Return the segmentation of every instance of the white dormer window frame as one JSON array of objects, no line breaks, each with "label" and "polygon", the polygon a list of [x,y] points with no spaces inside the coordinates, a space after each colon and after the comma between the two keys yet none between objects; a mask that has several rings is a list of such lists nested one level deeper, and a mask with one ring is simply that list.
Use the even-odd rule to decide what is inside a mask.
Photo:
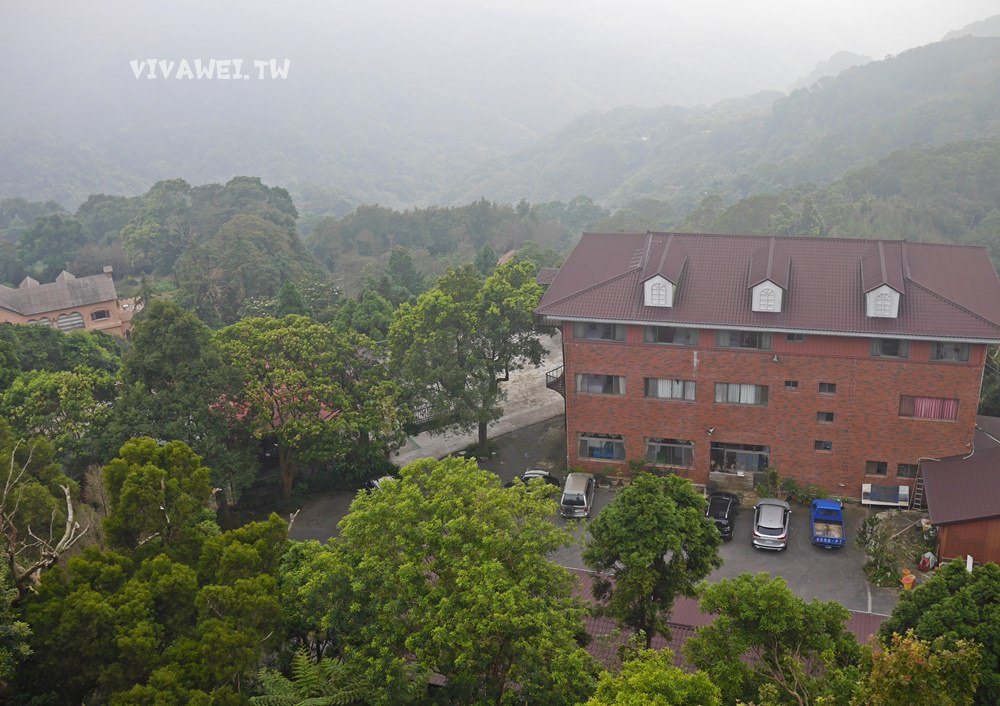
[{"label": "white dormer window frame", "polygon": [[644,306],[672,308],[675,292],[675,285],[660,275],[655,275],[644,282]]},{"label": "white dormer window frame", "polygon": [[870,318],[898,318],[899,305],[900,301],[900,293],[888,285],[883,285],[866,293],[866,315]]},{"label": "white dormer window frame", "polygon": [[769,280],[764,280],[752,288],[752,311],[757,312],[774,313],[778,313],[782,312],[783,296],[784,290],[773,282]]}]

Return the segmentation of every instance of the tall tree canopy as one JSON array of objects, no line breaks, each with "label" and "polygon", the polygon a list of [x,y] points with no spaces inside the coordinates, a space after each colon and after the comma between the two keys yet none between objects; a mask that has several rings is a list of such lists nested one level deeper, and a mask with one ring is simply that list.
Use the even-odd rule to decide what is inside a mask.
[{"label": "tall tree canopy", "polygon": [[746,702],[816,704],[819,696],[825,696],[829,703],[848,703],[859,687],[862,649],[845,626],[849,616],[847,609],[834,602],[804,601],[793,594],[782,579],[761,574],[743,574],[735,578],[701,586],[700,610],[717,616],[711,624],[702,628],[685,644],[684,653],[689,662],[706,673],[721,690],[724,703]]},{"label": "tall tree canopy", "polygon": [[911,591],[903,592],[890,618],[881,625],[880,634],[883,640],[889,640],[893,634],[903,634],[912,629],[915,636],[930,642],[942,637],[944,646],[954,648],[959,639],[979,643],[983,648],[979,685],[974,702],[983,706],[1000,703],[1000,570],[996,564],[984,564],[967,573],[963,562],[954,561],[942,565],[932,577]]},{"label": "tall tree canopy", "polygon": [[219,331],[216,337],[227,362],[241,372],[243,382],[224,401],[251,424],[258,436],[277,439],[283,498],[288,502],[300,464],[316,464],[343,461],[361,449],[369,456],[385,457],[405,439],[401,429],[406,413],[398,403],[398,390],[384,375],[374,344],[364,336],[337,331],[306,317],[293,315],[282,318],[250,318]]},{"label": "tall tree canopy", "polygon": [[545,486],[502,488],[496,476],[478,469],[474,461],[449,458],[441,461],[421,460],[402,469],[400,480],[386,483],[376,492],[358,495],[329,547],[300,553],[299,567],[289,566],[288,603],[303,611],[299,620],[325,630],[338,625],[344,632],[334,636],[338,652],[350,663],[359,665],[369,683],[374,704],[395,704],[425,701],[428,679],[435,674],[442,683],[443,701],[457,704],[522,702],[565,705],[587,697],[594,686],[593,666],[587,653],[576,645],[584,610],[571,595],[574,577],[547,558],[551,551],[570,542],[570,535],[552,522],[556,507]]},{"label": "tall tree canopy", "polygon": [[144,318],[134,327],[131,348],[124,358],[121,373],[122,390],[115,406],[111,430],[115,450],[131,437],[146,436],[187,443],[212,471],[212,483],[226,492],[221,501],[234,504],[255,478],[258,463],[250,429],[228,406],[219,403],[241,384],[238,372],[224,363],[221,352],[210,331],[196,316],[170,301],[156,299],[144,309]]},{"label": "tall tree canopy", "polygon": [[404,304],[398,309],[388,335],[392,363],[400,378],[406,380],[413,398],[420,405],[426,405],[433,414],[451,416],[463,429],[477,429],[481,450],[486,448],[488,423],[500,418],[506,393],[501,384],[509,379],[510,373],[529,365],[539,365],[545,352],[534,327],[534,312],[541,295],[541,287],[535,282],[533,264],[522,262],[505,264],[484,280],[473,265],[448,271],[433,288],[421,295],[414,305]]},{"label": "tall tree canopy", "polygon": [[674,665],[674,653],[669,649],[658,650],[645,650],[623,663],[620,673],[616,674],[607,672],[602,675],[595,694],[584,706],[721,706],[720,691],[703,672],[687,673]]},{"label": "tall tree canopy", "polygon": [[717,550],[722,539],[712,521],[705,517],[705,500],[689,481],[674,475],[660,477],[641,472],[630,484],[617,492],[614,499],[590,524],[590,539],[583,552],[583,561],[597,573],[594,582],[594,595],[601,601],[604,610],[630,629],[643,633],[647,649],[656,634],[670,637],[666,622],[676,596],[696,596],[696,584],[722,563]]}]

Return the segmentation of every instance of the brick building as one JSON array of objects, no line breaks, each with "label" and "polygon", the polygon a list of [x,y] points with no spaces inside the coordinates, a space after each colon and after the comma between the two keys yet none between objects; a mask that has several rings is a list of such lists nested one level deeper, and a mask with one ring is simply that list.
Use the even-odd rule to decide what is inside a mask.
[{"label": "brick building", "polygon": [[900,241],[649,233],[585,234],[548,286],[536,312],[548,322],[559,326],[563,335],[563,369],[550,373],[551,384],[565,394],[568,464],[615,475],[626,472],[628,459],[642,459],[701,484],[737,480],[749,487],[757,473],[771,467],[803,484],[817,484],[836,496],[861,498],[862,483],[911,484],[921,459],[966,453],[973,438],[987,344],[1000,342],[1000,283],[985,248]]},{"label": "brick building", "polygon": [[50,326],[66,332],[77,330],[97,330],[127,338],[131,329],[132,309],[119,300],[112,276],[112,268],[107,266],[102,274],[78,278],[66,271],[61,272],[54,282],[42,284],[27,276],[16,289],[0,285],[0,323],[28,324]]}]

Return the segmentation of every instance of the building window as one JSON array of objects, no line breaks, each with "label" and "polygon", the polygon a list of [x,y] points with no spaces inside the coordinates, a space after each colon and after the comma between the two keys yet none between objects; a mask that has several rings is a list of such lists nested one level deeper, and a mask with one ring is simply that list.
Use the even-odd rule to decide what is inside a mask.
[{"label": "building window", "polygon": [[873,312],[875,317],[892,317],[893,313],[893,307],[894,299],[893,295],[887,292],[883,292],[875,296],[874,308]]},{"label": "building window", "polygon": [[698,329],[670,327],[666,326],[645,326],[644,337],[645,342],[650,343],[682,345],[697,345],[698,339]]},{"label": "building window", "polygon": [[625,460],[625,451],[623,437],[619,435],[588,433],[578,433],[578,457],[586,459]]},{"label": "building window", "polygon": [[573,339],[604,340],[625,341],[625,326],[621,324],[586,322],[578,322],[573,325]]},{"label": "building window", "polygon": [[96,321],[110,318],[110,311],[106,309],[100,309],[92,312],[90,316],[92,321]]},{"label": "building window", "polygon": [[759,293],[759,309],[762,311],[774,311],[775,307],[775,291],[771,288],[762,288]]},{"label": "building window", "polygon": [[931,351],[930,360],[966,362],[969,360],[970,345],[966,343],[939,343],[931,343]]},{"label": "building window", "polygon": [[918,471],[918,464],[898,464],[897,469],[897,477],[904,478],[915,478]]},{"label": "building window", "polygon": [[734,473],[739,471],[748,472],[766,471],[769,466],[769,447],[755,445],[712,442],[710,450],[711,470]]},{"label": "building window", "polygon": [[832,440],[814,440],[814,449],[818,451],[832,451]]},{"label": "building window", "polygon": [[788,391],[794,392],[798,390],[798,380],[784,380],[784,387],[787,392]]},{"label": "building window", "polygon": [[646,461],[653,464],[683,467],[687,468],[693,466],[693,442],[684,440],[653,438],[646,438]]},{"label": "building window", "polygon": [[715,403],[767,406],[768,400],[768,387],[754,384],[724,383],[715,383]]},{"label": "building window", "polygon": [[887,475],[888,463],[884,461],[866,461],[865,475],[885,476]]},{"label": "building window", "polygon": [[62,331],[70,331],[84,328],[84,320],[82,315],[77,312],[69,314],[63,314],[58,317],[58,328]]},{"label": "building window", "polygon": [[667,285],[662,282],[655,282],[651,284],[650,291],[650,304],[653,306],[668,306],[668,292]]},{"label": "building window", "polygon": [[834,412],[825,411],[817,412],[817,423],[831,424],[834,422],[835,414]]},{"label": "building window", "polygon": [[957,419],[959,403],[957,399],[905,396],[900,396],[899,416],[914,418],[953,421]]},{"label": "building window", "polygon": [[653,398],[695,401],[695,382],[693,381],[674,379],[645,378],[645,396]]},{"label": "building window", "polygon": [[771,350],[771,333],[751,331],[718,331],[716,335],[716,343],[718,347],[751,349],[762,350]]},{"label": "building window", "polygon": [[43,318],[29,320],[29,325],[36,325],[47,326],[51,327],[53,325],[51,320],[47,317],[41,317]]},{"label": "building window", "polygon": [[801,342],[805,341],[805,334],[799,333],[787,333],[785,336],[785,340],[789,342]]},{"label": "building window", "polygon": [[625,395],[625,377],[623,376],[592,374],[576,374],[576,392],[581,393],[596,394]]},{"label": "building window", "polygon": [[821,382],[819,385],[819,394],[830,395],[836,394],[836,383]]},{"label": "building window", "polygon": [[909,352],[909,342],[905,340],[893,339],[873,339],[871,346],[871,355],[883,357],[908,358]]}]

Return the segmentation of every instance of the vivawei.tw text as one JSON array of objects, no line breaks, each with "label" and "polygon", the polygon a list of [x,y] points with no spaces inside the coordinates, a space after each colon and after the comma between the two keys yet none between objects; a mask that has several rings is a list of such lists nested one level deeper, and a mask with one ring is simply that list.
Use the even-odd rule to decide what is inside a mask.
[{"label": "vivawei.tw text", "polygon": [[171,80],[169,79],[188,80],[274,80],[287,78],[291,63],[289,59],[254,59],[248,62],[238,58],[216,59],[148,59],[132,59],[129,64],[136,80]]}]

